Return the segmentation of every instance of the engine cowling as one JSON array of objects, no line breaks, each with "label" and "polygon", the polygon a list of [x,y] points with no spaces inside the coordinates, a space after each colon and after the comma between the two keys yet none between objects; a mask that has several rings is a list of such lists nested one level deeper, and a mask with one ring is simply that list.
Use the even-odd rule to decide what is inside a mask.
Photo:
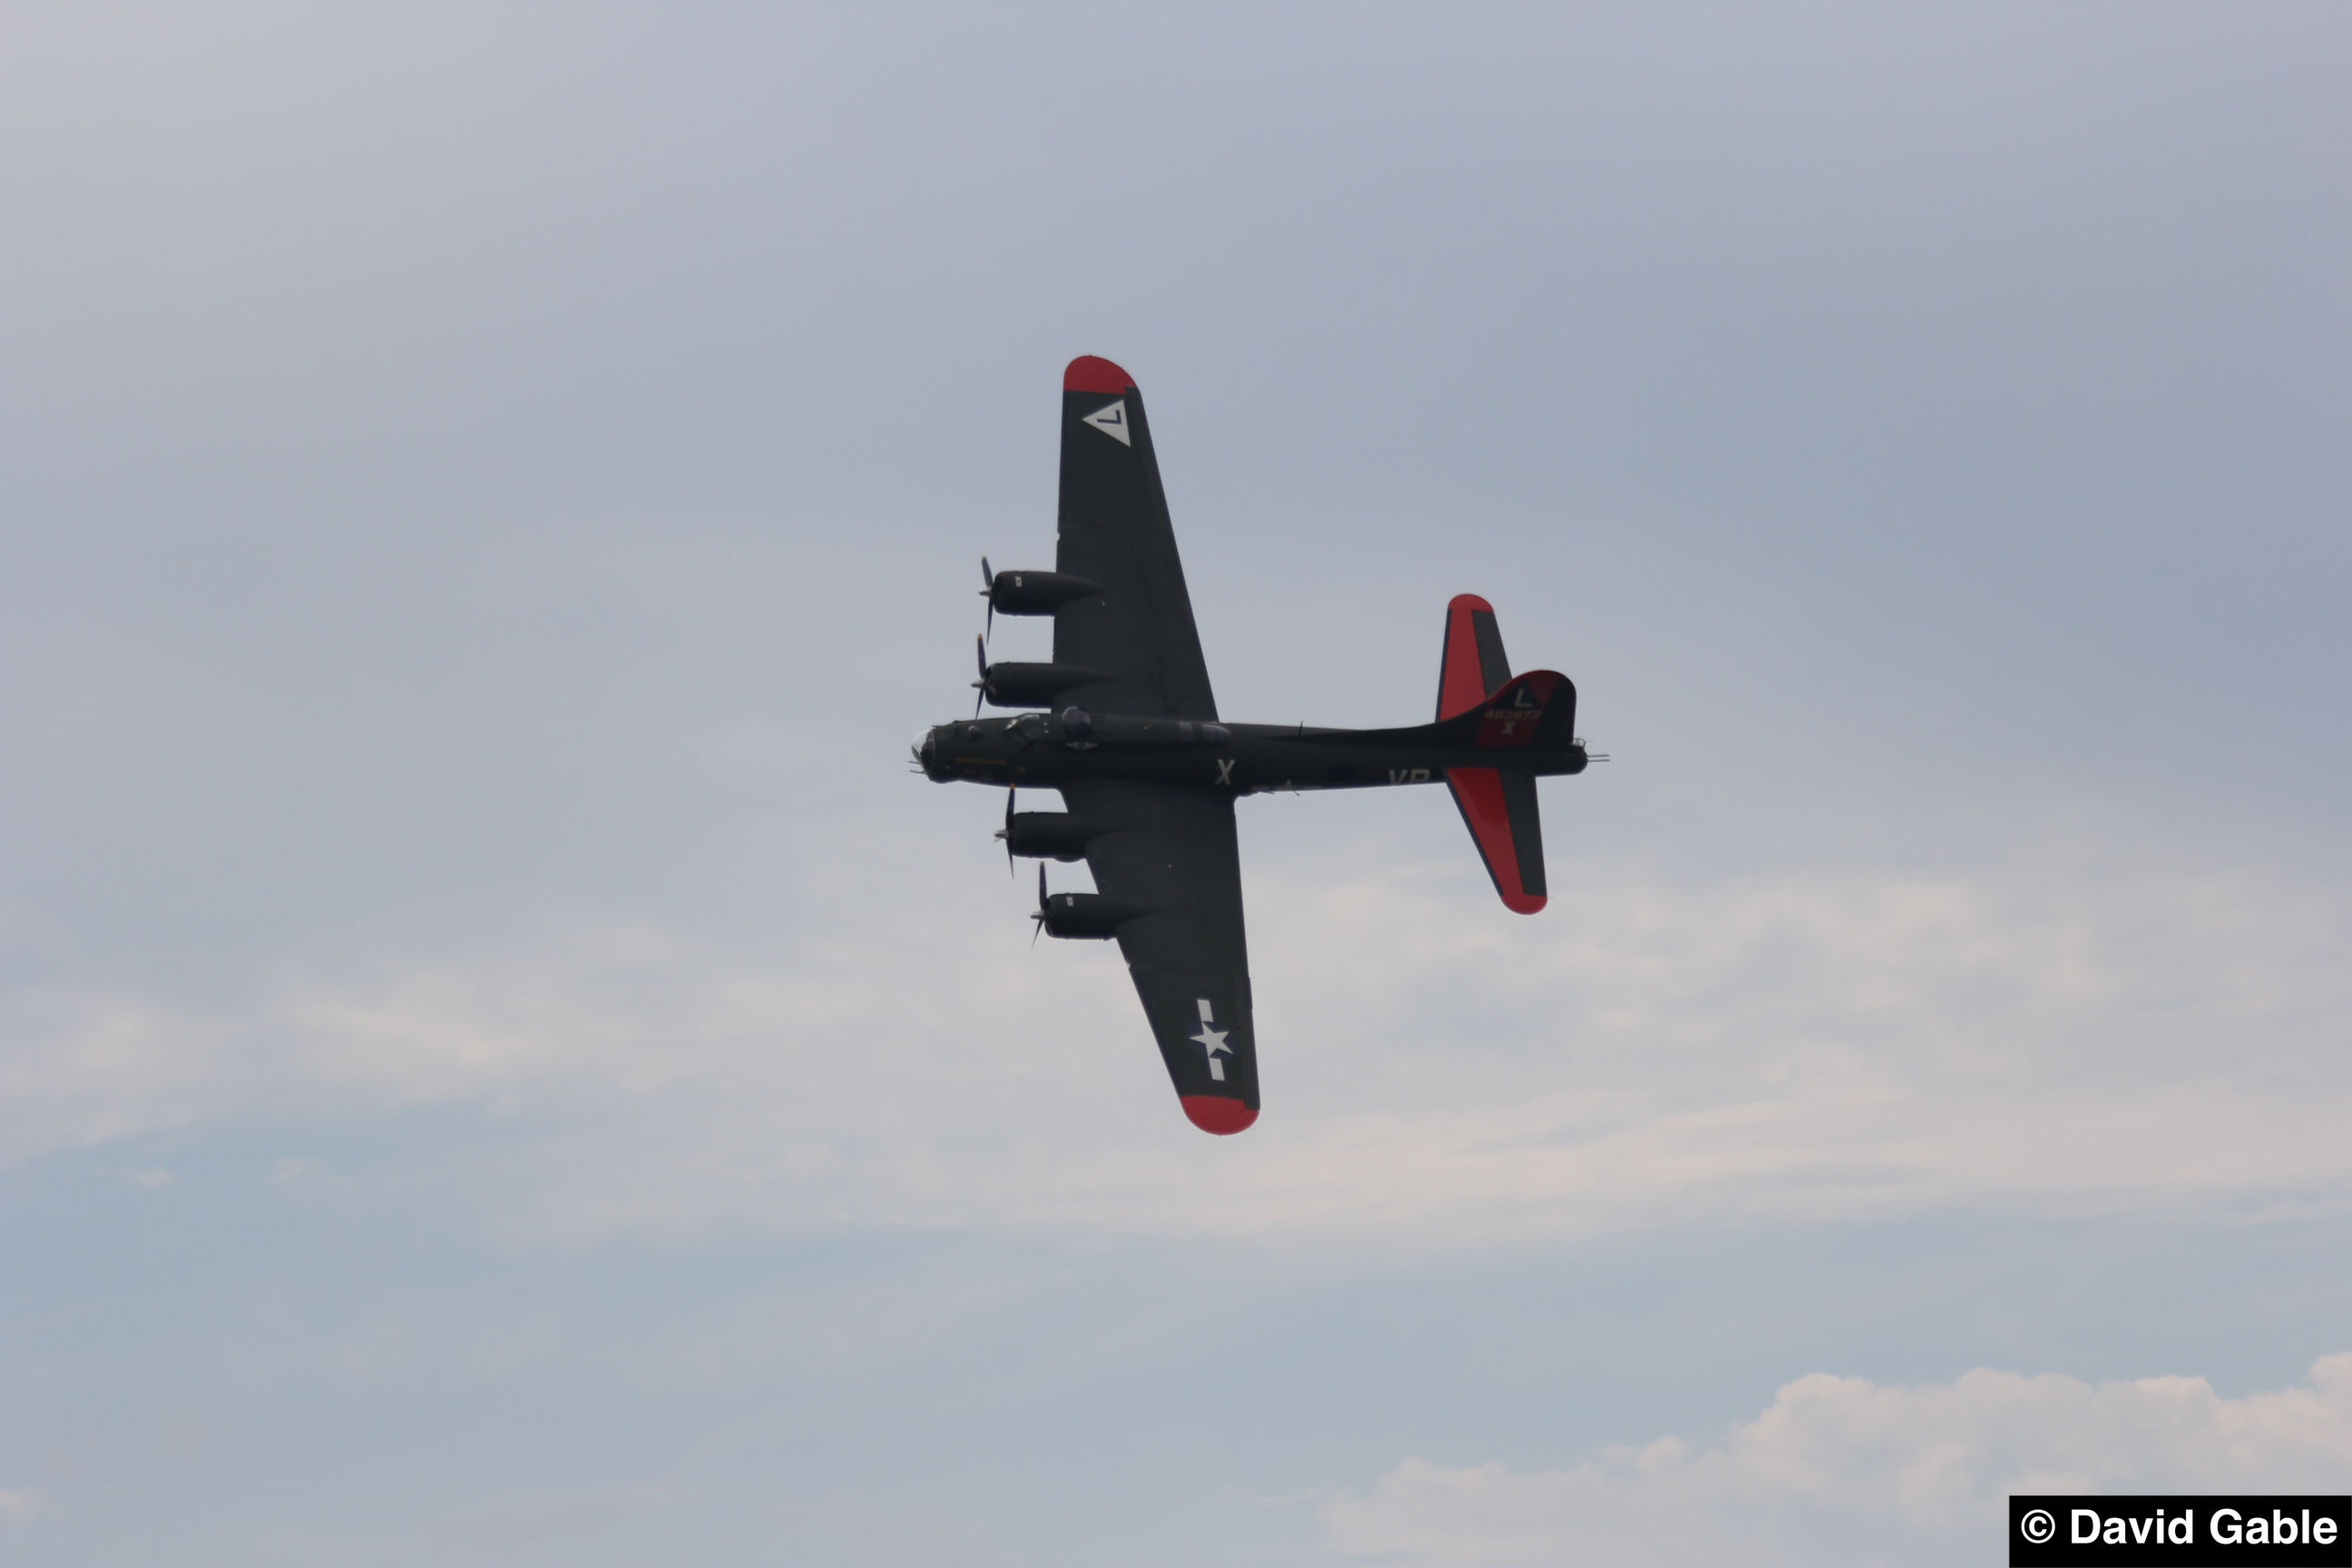
[{"label": "engine cowling", "polygon": [[989,604],[995,612],[1013,616],[1038,616],[1051,614],[1066,603],[1102,592],[1102,584],[1077,575],[1055,572],[1006,571],[994,574],[989,588]]},{"label": "engine cowling", "polygon": [[1045,663],[1002,662],[985,666],[981,688],[989,704],[1001,707],[1050,707],[1061,693],[1075,688],[1112,679],[1103,673],[1082,667]]},{"label": "engine cowling", "polygon": [[1138,905],[1101,894],[1059,893],[1044,900],[1038,918],[1046,934],[1064,939],[1104,940],[1115,937],[1121,924],[1149,911]]},{"label": "engine cowling", "polygon": [[1011,815],[1003,837],[1011,854],[1068,862],[1083,858],[1088,840],[1108,831],[1111,825],[1070,813],[1024,812]]}]

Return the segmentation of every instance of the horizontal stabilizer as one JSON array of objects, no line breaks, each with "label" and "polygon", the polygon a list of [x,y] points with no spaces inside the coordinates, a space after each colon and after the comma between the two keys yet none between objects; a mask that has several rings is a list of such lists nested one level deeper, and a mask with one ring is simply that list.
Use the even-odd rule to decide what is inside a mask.
[{"label": "horizontal stabilizer", "polygon": [[1447,769],[1446,782],[1504,904],[1514,912],[1531,914],[1544,909],[1548,899],[1535,774],[1524,769],[1469,767]]},{"label": "horizontal stabilizer", "polygon": [[1470,710],[1509,680],[1510,673],[1493,606],[1477,595],[1463,594],[1450,600],[1442,652],[1440,689],[1435,717],[1439,722]]}]

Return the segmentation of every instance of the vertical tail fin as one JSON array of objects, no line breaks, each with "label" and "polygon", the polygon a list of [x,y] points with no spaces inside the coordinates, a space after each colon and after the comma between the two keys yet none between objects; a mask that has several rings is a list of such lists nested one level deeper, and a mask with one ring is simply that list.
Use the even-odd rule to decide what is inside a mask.
[{"label": "vertical tail fin", "polygon": [[1558,671],[1532,670],[1511,678],[1472,707],[1428,729],[1441,745],[1549,755],[1572,749],[1577,696],[1573,683]]}]

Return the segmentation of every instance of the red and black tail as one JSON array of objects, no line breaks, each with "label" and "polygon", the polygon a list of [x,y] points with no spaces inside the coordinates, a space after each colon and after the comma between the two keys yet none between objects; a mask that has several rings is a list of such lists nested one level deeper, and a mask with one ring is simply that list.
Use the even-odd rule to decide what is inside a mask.
[{"label": "red and black tail", "polygon": [[1462,595],[1450,601],[1443,650],[1438,710],[1439,726],[1451,744],[1496,752],[1496,765],[1447,768],[1444,776],[1504,905],[1515,912],[1533,914],[1548,902],[1535,772],[1527,763],[1534,754],[1567,750],[1573,745],[1575,688],[1564,675],[1543,669],[1511,678],[1492,606],[1476,595]]}]

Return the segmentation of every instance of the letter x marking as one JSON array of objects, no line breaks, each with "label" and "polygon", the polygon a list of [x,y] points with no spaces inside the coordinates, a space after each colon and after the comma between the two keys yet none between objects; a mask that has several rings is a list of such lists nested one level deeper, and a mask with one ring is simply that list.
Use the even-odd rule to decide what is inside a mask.
[{"label": "letter x marking", "polygon": [[1218,772],[1217,784],[1224,785],[1232,785],[1232,772],[1236,759],[1221,759],[1216,762]]}]

